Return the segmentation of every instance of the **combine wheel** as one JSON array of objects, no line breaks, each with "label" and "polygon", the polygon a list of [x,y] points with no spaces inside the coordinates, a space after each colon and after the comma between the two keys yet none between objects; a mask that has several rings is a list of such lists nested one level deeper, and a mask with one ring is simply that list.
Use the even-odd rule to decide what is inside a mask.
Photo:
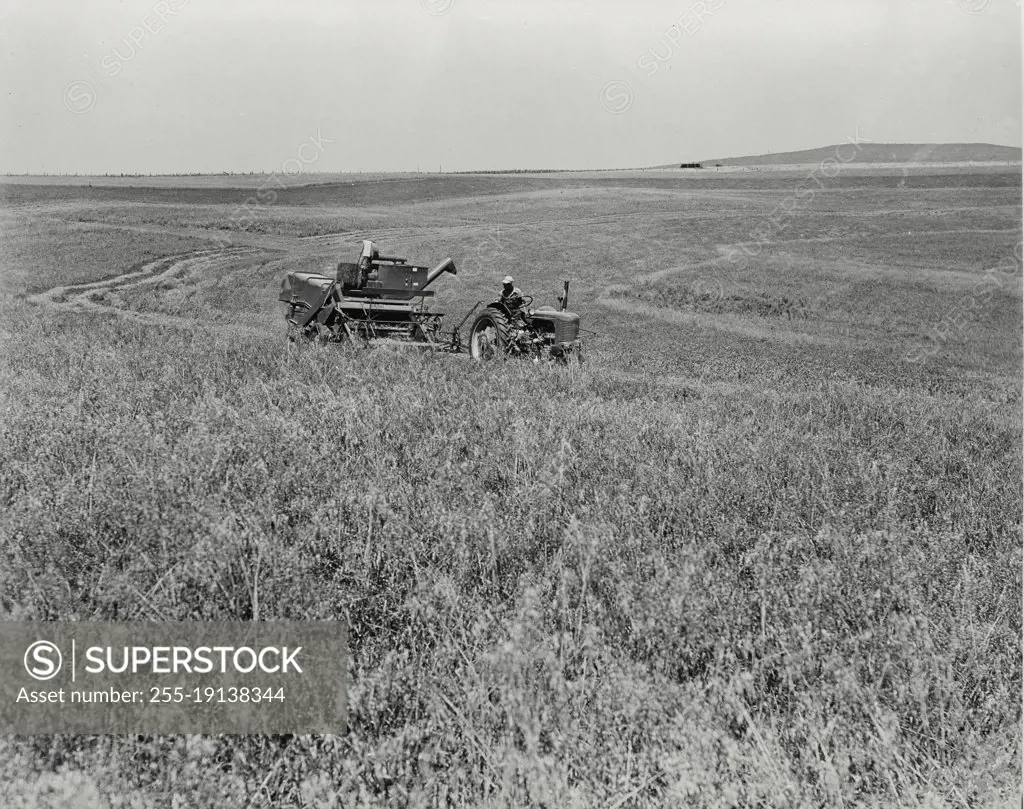
[{"label": "combine wheel", "polygon": [[469,340],[471,357],[476,360],[491,360],[505,357],[509,349],[511,328],[507,316],[496,308],[488,307],[476,318],[470,331]]},{"label": "combine wheel", "polygon": [[286,316],[287,337],[290,342],[304,342],[310,339],[313,335],[310,334],[308,327],[304,329],[299,327],[295,324],[290,316]]},{"label": "combine wheel", "polygon": [[287,328],[287,339],[294,343],[306,343],[316,341],[325,342],[330,332],[315,321],[302,328],[298,327],[290,318],[286,320]]}]

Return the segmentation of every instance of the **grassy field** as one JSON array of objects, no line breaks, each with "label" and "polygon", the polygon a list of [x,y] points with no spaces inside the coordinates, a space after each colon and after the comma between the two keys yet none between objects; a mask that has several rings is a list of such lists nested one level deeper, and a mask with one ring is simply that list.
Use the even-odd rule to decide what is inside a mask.
[{"label": "grassy field", "polygon": [[[350,732],[340,737],[28,737],[0,740],[0,803],[6,806],[844,806],[1019,806],[1021,774],[1021,174],[906,172],[840,175],[759,236],[756,228],[794,193],[791,176],[466,176],[351,180],[288,187],[242,229],[234,212],[252,189],[0,183],[0,542],[0,608],[6,620],[347,619],[351,628]],[[288,344],[276,297],[283,272],[353,260],[362,237],[425,264],[453,256],[460,274],[437,282],[449,326],[509,274],[540,303],[553,303],[564,277],[589,336],[584,366],[477,365],[464,357]]]}]

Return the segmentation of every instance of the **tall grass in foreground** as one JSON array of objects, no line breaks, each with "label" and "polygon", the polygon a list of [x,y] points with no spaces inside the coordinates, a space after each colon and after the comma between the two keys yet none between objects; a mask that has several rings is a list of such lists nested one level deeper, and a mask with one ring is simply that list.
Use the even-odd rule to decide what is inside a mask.
[{"label": "tall grass in foreground", "polygon": [[29,312],[11,313],[0,399],[0,606],[6,619],[345,619],[351,624],[351,729],[345,737],[231,738],[24,737],[0,745],[0,801],[10,806],[57,805],[63,791],[82,805],[378,805],[550,806],[984,805],[1006,798],[1019,786],[1021,660],[1020,413],[986,403],[832,383],[801,391],[675,384],[649,376],[603,375],[600,362],[576,371],[515,364],[481,367],[462,359],[395,352],[286,347],[277,339],[151,329],[85,316],[72,326]]}]

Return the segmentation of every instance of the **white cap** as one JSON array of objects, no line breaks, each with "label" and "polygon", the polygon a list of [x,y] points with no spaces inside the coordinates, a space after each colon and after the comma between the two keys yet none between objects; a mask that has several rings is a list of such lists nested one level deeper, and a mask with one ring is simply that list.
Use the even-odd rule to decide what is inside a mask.
[{"label": "white cap", "polygon": [[510,285],[514,284],[514,280],[512,276],[506,275],[502,281],[502,285]]}]

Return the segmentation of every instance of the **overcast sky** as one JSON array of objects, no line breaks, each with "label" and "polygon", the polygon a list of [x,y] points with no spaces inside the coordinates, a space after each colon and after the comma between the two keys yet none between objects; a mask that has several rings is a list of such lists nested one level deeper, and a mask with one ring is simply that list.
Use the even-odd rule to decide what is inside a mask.
[{"label": "overcast sky", "polygon": [[0,172],[193,172],[298,170],[339,171],[629,167],[824,146],[858,135],[876,142],[982,142],[1021,145],[1021,9],[1013,0],[633,0],[161,0],[4,0],[0,6]]}]

